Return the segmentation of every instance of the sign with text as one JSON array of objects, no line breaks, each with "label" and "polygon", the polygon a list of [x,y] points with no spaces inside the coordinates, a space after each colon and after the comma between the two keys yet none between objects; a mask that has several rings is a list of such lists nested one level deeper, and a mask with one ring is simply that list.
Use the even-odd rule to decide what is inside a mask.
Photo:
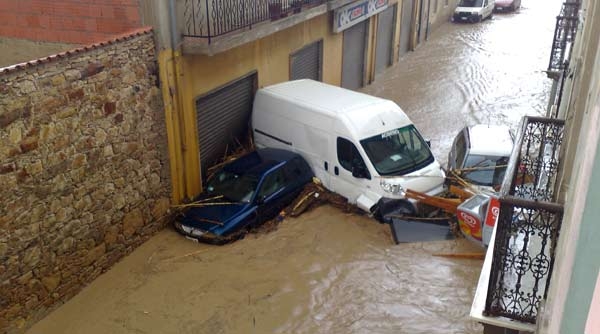
[{"label": "sign with text", "polygon": [[384,10],[388,7],[389,0],[360,0],[339,8],[334,11],[334,22],[333,31],[336,33],[340,32]]}]

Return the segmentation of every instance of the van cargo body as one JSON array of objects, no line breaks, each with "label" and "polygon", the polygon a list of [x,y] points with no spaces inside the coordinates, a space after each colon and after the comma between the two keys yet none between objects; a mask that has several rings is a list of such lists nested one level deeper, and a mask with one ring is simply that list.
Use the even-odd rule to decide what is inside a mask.
[{"label": "van cargo body", "polygon": [[326,188],[343,196],[351,203],[380,217],[391,211],[401,210],[414,214],[415,206],[403,196],[406,188],[436,196],[443,191],[444,173],[420,134],[405,113],[392,101],[311,80],[305,79],[286,82],[259,89],[255,97],[252,118],[252,125],[256,147],[276,147],[294,151],[303,156]]}]

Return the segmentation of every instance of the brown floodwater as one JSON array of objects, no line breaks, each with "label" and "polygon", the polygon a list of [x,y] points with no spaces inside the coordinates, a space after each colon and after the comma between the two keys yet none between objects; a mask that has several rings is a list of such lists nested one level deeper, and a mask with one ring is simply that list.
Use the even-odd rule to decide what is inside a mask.
[{"label": "brown floodwater", "polygon": [[[83,333],[335,333],[482,333],[482,326],[470,320],[469,313],[482,262],[478,260],[440,257],[434,254],[483,252],[480,248],[463,239],[395,245],[388,226],[362,215],[347,214],[327,205],[295,218],[285,219],[275,231],[250,235],[232,244],[219,247],[195,243],[186,239],[169,229],[162,231],[88,286],[79,294],[31,328],[28,333],[52,334]],[[515,127],[522,116],[544,114],[551,84],[543,72],[547,66],[555,19],[561,4],[560,0],[526,0],[517,14],[496,14],[494,19],[477,24],[443,24],[416,52],[410,53],[363,91],[395,100],[432,142],[434,152],[443,163],[453,136],[463,125],[480,123],[507,124]]]}]

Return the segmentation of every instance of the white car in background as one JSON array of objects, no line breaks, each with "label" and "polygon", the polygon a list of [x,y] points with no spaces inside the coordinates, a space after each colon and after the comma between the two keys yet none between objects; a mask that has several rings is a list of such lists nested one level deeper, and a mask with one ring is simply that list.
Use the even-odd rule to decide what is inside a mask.
[{"label": "white car in background", "polygon": [[453,22],[471,22],[471,23],[483,21],[487,18],[492,18],[495,5],[495,0],[460,0],[454,12],[453,17]]},{"label": "white car in background", "polygon": [[455,171],[461,178],[470,183],[479,190],[486,192],[497,192],[502,184],[508,163],[514,144],[514,132],[507,126],[490,126],[482,124],[464,128],[458,133],[453,142],[448,158],[448,171]]},{"label": "white car in background", "polygon": [[495,10],[496,12],[501,11],[510,11],[514,12],[515,11],[521,7],[521,0],[495,0]]}]

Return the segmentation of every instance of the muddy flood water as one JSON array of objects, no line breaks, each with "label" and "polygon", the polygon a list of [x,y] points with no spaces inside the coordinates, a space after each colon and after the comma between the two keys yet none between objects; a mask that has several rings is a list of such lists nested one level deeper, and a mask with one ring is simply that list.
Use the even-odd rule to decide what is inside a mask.
[{"label": "muddy flood water", "polygon": [[[162,231],[28,331],[35,334],[99,333],[377,333],[482,333],[482,326],[468,319],[470,308],[482,264],[481,260],[447,258],[434,255],[441,253],[471,253],[483,250],[463,239],[394,245],[389,227],[365,216],[344,213],[332,207],[323,206],[296,218],[285,219],[274,232],[248,235],[245,239],[220,247],[194,243],[184,238],[169,228]],[[517,14],[496,14],[494,19],[473,25],[446,23],[431,34],[430,39],[362,91],[395,100],[432,142],[433,151],[444,164],[452,137],[463,125],[481,123],[517,125],[521,116],[544,114],[551,84],[542,71],[547,67],[555,20],[561,4],[560,0],[524,0],[522,9]]]}]

